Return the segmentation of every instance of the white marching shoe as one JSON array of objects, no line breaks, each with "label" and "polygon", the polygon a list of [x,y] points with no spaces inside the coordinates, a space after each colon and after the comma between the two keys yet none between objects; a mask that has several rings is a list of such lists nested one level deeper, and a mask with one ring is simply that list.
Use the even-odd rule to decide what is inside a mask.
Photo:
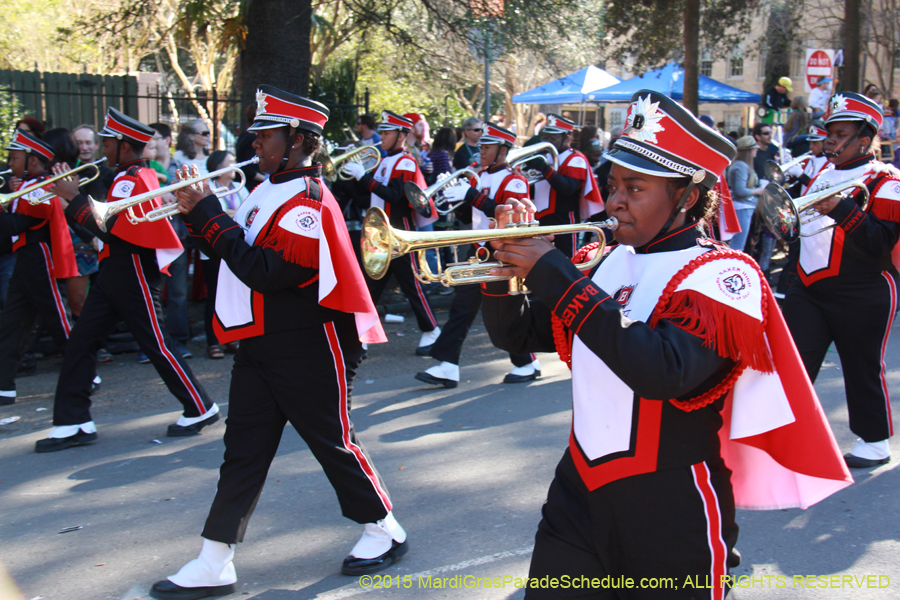
[{"label": "white marching shoe", "polygon": [[505,377],[502,383],[521,383],[535,380],[541,376],[541,366],[538,360],[536,359],[531,363],[521,367],[514,367]]},{"label": "white marching shoe", "polygon": [[459,365],[444,361],[437,365],[430,368],[423,372],[416,374],[415,378],[420,381],[434,385],[442,385],[447,388],[454,388],[458,386],[459,378]]},{"label": "white marching shoe", "polygon": [[890,449],[889,440],[884,440],[876,442],[866,442],[859,438],[850,453],[844,455],[845,462],[849,468],[866,468],[888,463],[890,460]]},{"label": "white marching shoe", "polygon": [[421,356],[430,356],[430,351],[433,345],[437,340],[440,335],[441,331],[440,327],[436,327],[435,329],[429,332],[423,332],[416,350],[416,355]]},{"label": "white marching shoe", "polygon": [[385,569],[408,552],[407,536],[405,531],[396,520],[390,511],[385,518],[374,523],[365,523],[363,535],[351,551],[350,555],[344,559],[341,571],[344,575],[356,576],[378,572]]},{"label": "white marching shoe", "polygon": [[235,545],[204,539],[199,557],[185,564],[176,574],[154,584],[150,591],[150,596],[157,599],[172,599],[185,600],[230,594],[235,592],[237,579],[233,561]]}]

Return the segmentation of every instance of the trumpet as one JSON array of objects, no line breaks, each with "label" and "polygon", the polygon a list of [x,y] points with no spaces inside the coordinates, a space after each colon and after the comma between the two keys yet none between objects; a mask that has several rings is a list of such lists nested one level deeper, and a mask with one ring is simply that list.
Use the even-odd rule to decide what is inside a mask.
[{"label": "trumpet", "polygon": [[235,192],[244,187],[246,177],[240,167],[259,162],[259,158],[255,156],[249,160],[226,167],[202,176],[196,173],[196,166],[194,170],[193,177],[179,181],[173,184],[114,202],[99,202],[88,196],[88,200],[91,210],[99,228],[103,231],[107,232],[107,221],[116,214],[126,211],[126,216],[132,224],[155,221],[171,217],[179,212],[177,203],[168,204],[155,208],[140,216],[134,212],[134,208],[144,202],[187,187],[194,186],[200,187],[204,181],[214,179],[232,171],[238,175],[239,183],[238,187],[232,188],[226,185],[214,188],[210,188],[210,192],[219,198]]},{"label": "trumpet", "polygon": [[404,184],[404,192],[412,207],[427,205],[429,204],[429,200],[434,199],[438,214],[443,215],[449,214],[464,203],[464,200],[443,208],[437,207],[438,203],[446,203],[443,193],[447,187],[452,187],[451,184],[458,185],[468,185],[465,183],[461,183],[456,180],[465,177],[478,177],[479,175],[475,170],[469,167],[465,167],[450,174],[424,190],[420,188],[413,182],[409,181]]},{"label": "trumpet", "polygon": [[817,202],[841,193],[856,188],[862,195],[861,209],[865,210],[868,204],[869,192],[861,179],[842,182],[794,199],[779,185],[775,183],[768,184],[759,200],[757,209],[764,223],[771,233],[781,240],[790,243],[802,237],[810,237],[834,227],[836,223],[823,227],[812,233],[800,233],[801,225],[808,224],[825,216],[815,212],[813,207]]},{"label": "trumpet", "polygon": [[0,188],[1,188],[5,185],[6,181],[5,175],[6,176],[12,174],[12,169],[7,169],[7,170],[0,172]]},{"label": "trumpet", "polygon": [[813,154],[808,152],[780,165],[773,160],[767,160],[764,166],[765,175],[768,180],[782,186],[785,180],[785,174],[787,170],[801,162]]},{"label": "trumpet", "polygon": [[100,174],[99,165],[107,159],[105,157],[91,163],[87,163],[76,168],[40,181],[32,185],[14,192],[6,194],[0,194],[0,205],[7,207],[16,199],[23,196],[27,196],[26,200],[32,205],[38,205],[52,198],[56,195],[49,192],[39,195],[32,195],[33,192],[40,190],[49,185],[73,175],[80,171],[90,168],[95,169],[95,173],[90,177],[83,181],[79,181],[79,185],[84,185],[97,179]]},{"label": "trumpet", "polygon": [[474,256],[465,262],[455,262],[441,267],[439,258],[437,274],[431,270],[426,259],[426,250],[436,248],[501,240],[518,239],[590,231],[597,234],[600,245],[594,258],[576,265],[582,271],[590,270],[600,262],[605,244],[603,229],[616,230],[619,222],[614,218],[598,223],[588,223],[553,226],[537,226],[537,221],[510,223],[506,228],[489,230],[427,232],[401,231],[390,226],[387,216],[380,208],[374,207],[368,210],[362,228],[361,250],[364,268],[372,279],[381,279],[386,274],[391,260],[415,251],[419,268],[416,276],[422,283],[440,283],[446,287],[488,282],[509,280],[509,294],[516,295],[526,291],[521,278],[490,275],[489,269],[508,266],[499,261],[489,261],[489,250],[482,245]]},{"label": "trumpet", "polygon": [[346,181],[353,178],[340,171],[342,166],[348,162],[357,162],[363,165],[367,173],[374,170],[381,161],[381,153],[374,145],[366,145],[349,151],[341,155],[332,157],[331,155],[320,154],[318,159],[322,164],[322,172],[325,179],[330,182],[334,182],[339,178]]},{"label": "trumpet", "polygon": [[558,152],[555,146],[547,141],[513,150],[508,153],[507,159],[511,169],[525,177],[529,184],[533,184],[543,179],[543,174],[539,171],[535,170],[521,171],[524,164],[537,156],[549,152],[552,157],[554,170],[558,170],[559,166],[558,157]]}]

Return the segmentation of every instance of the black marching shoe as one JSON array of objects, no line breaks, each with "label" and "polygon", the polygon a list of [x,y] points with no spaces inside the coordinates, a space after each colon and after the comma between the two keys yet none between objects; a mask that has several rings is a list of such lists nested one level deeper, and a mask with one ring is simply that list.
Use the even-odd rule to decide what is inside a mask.
[{"label": "black marching shoe", "polygon": [[890,460],[890,456],[880,459],[871,459],[859,457],[849,453],[843,457],[848,468],[868,468],[888,463]]},{"label": "black marching shoe", "polygon": [[420,372],[415,375],[415,379],[431,385],[442,385],[446,388],[455,388],[458,386],[458,382],[450,379],[439,378],[426,372]]},{"label": "black marching shoe", "polygon": [[35,443],[35,451],[38,453],[44,453],[64,450],[70,447],[92,444],[98,439],[97,433],[86,433],[80,429],[76,434],[65,438],[46,438]]},{"label": "black marching shoe", "polygon": [[16,400],[16,397],[10,397],[0,396],[0,406],[10,405],[15,404]]},{"label": "black marching shoe", "polygon": [[193,424],[185,426],[174,424],[168,426],[167,435],[169,437],[182,437],[195,435],[199,434],[204,427],[211,425],[218,421],[220,417],[218,412],[208,418]]},{"label": "black marching shoe", "polygon": [[431,345],[421,346],[417,347],[415,354],[418,356],[422,356],[426,357],[430,356],[430,354],[433,344],[429,344]]},{"label": "black marching shoe", "polygon": [[516,374],[512,372],[506,374],[503,381],[504,384],[508,384],[523,383],[536,380],[541,377],[541,370],[535,369],[533,373],[524,375]]},{"label": "black marching shoe", "polygon": [[210,597],[225,596],[236,592],[236,584],[231,584],[219,586],[197,587],[182,587],[166,579],[155,583],[152,587],[149,594],[152,598],[159,599],[188,600],[195,600]]},{"label": "black marching shoe", "polygon": [[393,539],[391,549],[377,557],[373,558],[360,558],[349,556],[344,559],[341,571],[342,574],[350,576],[357,576],[379,572],[385,569],[398,560],[408,552],[408,540],[401,543]]}]

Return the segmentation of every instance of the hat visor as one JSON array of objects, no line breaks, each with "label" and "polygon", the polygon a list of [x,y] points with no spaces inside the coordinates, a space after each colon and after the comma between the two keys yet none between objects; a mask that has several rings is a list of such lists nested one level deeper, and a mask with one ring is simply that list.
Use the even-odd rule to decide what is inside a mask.
[{"label": "hat visor", "polygon": [[808,134],[806,140],[809,142],[819,141],[823,141],[827,138],[824,136]]},{"label": "hat visor", "polygon": [[863,113],[849,112],[839,112],[826,119],[825,124],[827,125],[835,122],[848,121],[864,121],[875,129],[877,133],[881,126],[881,123],[879,123],[872,117]]},{"label": "hat visor", "polygon": [[113,131],[106,127],[105,127],[99,131],[97,135],[103,137],[117,138],[120,134],[114,131]]},{"label": "hat visor", "polygon": [[556,134],[571,134],[572,130],[561,129],[561,128],[545,126],[545,127],[541,129],[541,133]]},{"label": "hat visor", "polygon": [[409,132],[411,128],[407,127],[388,124],[379,124],[378,129],[379,132],[386,131],[394,131]]},{"label": "hat visor", "polygon": [[614,148],[604,154],[605,158],[623,167],[645,174],[658,177],[677,178],[687,177],[684,173],[676,172],[644,157],[629,152],[620,148]]},{"label": "hat visor", "polygon": [[285,127],[289,124],[281,122],[268,120],[259,120],[255,120],[251,126],[247,128],[247,131],[259,131],[268,129],[272,129],[280,127]]}]

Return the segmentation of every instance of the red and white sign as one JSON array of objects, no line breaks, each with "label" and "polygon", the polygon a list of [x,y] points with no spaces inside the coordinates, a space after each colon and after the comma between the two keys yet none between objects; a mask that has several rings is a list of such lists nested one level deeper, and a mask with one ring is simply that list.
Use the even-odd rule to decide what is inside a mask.
[{"label": "red and white sign", "polygon": [[807,94],[815,89],[818,78],[824,76],[834,79],[834,57],[835,51],[831,49],[806,49],[805,86]]}]

